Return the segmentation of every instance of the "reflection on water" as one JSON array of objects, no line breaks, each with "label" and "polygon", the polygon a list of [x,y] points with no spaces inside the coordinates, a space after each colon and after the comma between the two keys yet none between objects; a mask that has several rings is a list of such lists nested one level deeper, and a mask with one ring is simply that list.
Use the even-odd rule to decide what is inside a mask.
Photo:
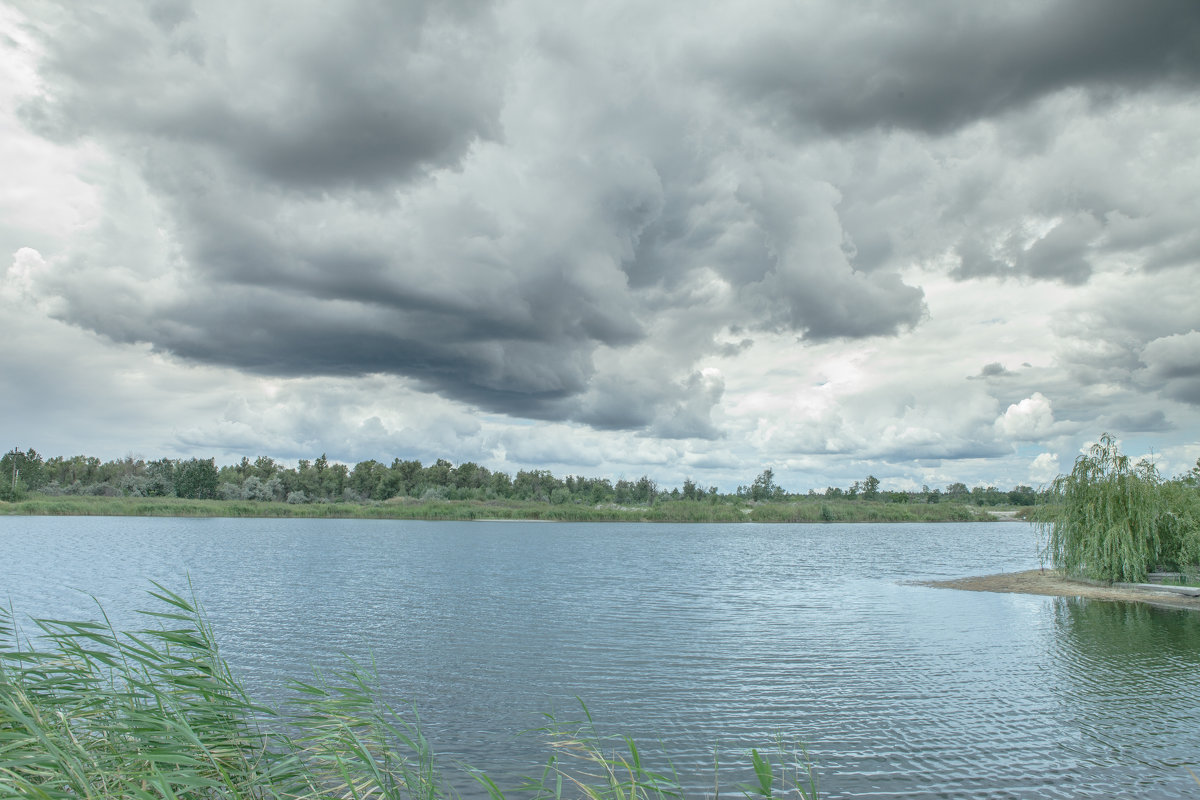
[{"label": "reflection on water", "polygon": [[[1052,602],[1055,624],[1054,644],[1056,705],[1053,710],[1062,726],[1064,746],[1099,775],[1143,784],[1150,778],[1130,775],[1124,763],[1135,759],[1143,772],[1177,778],[1186,774],[1184,766],[1196,764],[1195,740],[1200,718],[1200,614],[1188,610],[1161,608],[1136,603],[1091,601],[1080,598],[1055,598]],[[1193,785],[1184,796],[1194,796],[1199,787]]]},{"label": "reflection on water", "polygon": [[697,794],[708,792],[714,746],[730,759],[779,735],[806,744],[817,760],[825,797],[1191,797],[1199,789],[1185,772],[1200,755],[1200,615],[1133,605],[953,591],[912,585],[911,581],[1036,567],[1035,533],[1025,525],[543,525],[341,520],[0,519],[0,599],[11,599],[19,615],[95,616],[94,593],[120,625],[136,625],[150,579],[180,590],[189,576],[213,621],[225,655],[254,695],[277,701],[287,680],[339,663],[342,653],[375,660],[388,701],[417,703],[434,746],[443,756],[479,765],[510,785],[547,755],[535,740],[514,733],[540,724],[542,711],[575,717],[582,697],[604,729],[662,743]]}]

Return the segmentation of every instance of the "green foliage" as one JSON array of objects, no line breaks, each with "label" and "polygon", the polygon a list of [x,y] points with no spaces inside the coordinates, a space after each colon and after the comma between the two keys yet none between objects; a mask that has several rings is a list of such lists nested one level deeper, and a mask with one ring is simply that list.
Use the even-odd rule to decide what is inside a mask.
[{"label": "green foliage", "polygon": [[[441,774],[414,710],[411,719],[380,699],[375,674],[350,661],[344,670],[292,683],[294,697],[278,709],[254,703],[220,657],[215,634],[195,602],[156,584],[157,608],[143,612],[157,626],[124,633],[105,623],[37,619],[38,639],[22,638],[10,613],[0,607],[0,796],[46,800],[125,798],[173,800],[367,798],[383,800],[450,800],[459,796]],[[664,800],[683,797],[683,790],[665,755],[644,753],[631,738],[599,736],[589,716],[584,724],[559,725],[553,718],[541,732],[552,753],[540,775],[528,778],[512,793],[535,800]],[[754,782],[745,784],[747,796],[816,798],[816,778],[806,754],[780,748],[774,763],[754,750],[750,756]],[[494,800],[504,800],[505,792],[483,772],[465,767]]]},{"label": "green foliage", "polygon": [[750,499],[756,502],[763,502],[775,499],[782,499],[785,491],[775,483],[773,469],[767,468],[755,478],[747,493]]},{"label": "green foliage", "polygon": [[175,488],[176,466],[172,460],[165,458],[146,465],[145,472],[144,495],[151,497],[166,497],[175,496]]},{"label": "green foliage", "polygon": [[190,499],[212,499],[217,496],[218,480],[218,473],[214,459],[193,459],[178,462],[175,473],[175,492],[178,497]]},{"label": "green foliage", "polygon": [[[390,465],[371,459],[350,466],[330,461],[324,453],[312,460],[301,459],[293,469],[262,456],[217,468],[214,459],[163,459],[147,461],[130,456],[107,463],[87,456],[55,457],[45,461],[40,488],[24,483],[25,470],[15,492],[0,480],[0,500],[25,500],[29,494],[58,498],[71,496],[180,498],[190,500],[219,499],[242,509],[241,500],[265,504],[251,516],[281,516],[275,504],[291,500],[294,510],[281,513],[286,516],[381,516],[371,505],[382,502],[403,502],[403,512],[382,515],[426,518],[475,518],[489,514],[477,504],[511,504],[501,515],[549,519],[614,519],[683,521],[831,521],[971,519],[979,516],[958,510],[943,512],[878,511],[876,504],[936,503],[941,496],[938,490],[905,491],[883,490],[875,475],[854,483],[848,490],[832,487],[804,495],[790,494],[776,483],[774,469],[768,468],[733,494],[723,494],[715,487],[703,488],[687,477],[680,488],[663,488],[647,474],[635,480],[569,475],[559,478],[547,470],[521,470],[514,476],[468,461],[456,466],[444,458],[424,467],[419,460],[393,459]],[[1024,503],[1033,489],[1020,486],[1011,493],[956,484],[958,502],[979,505],[1009,504],[1016,495]],[[863,510],[847,511],[839,506],[845,499],[863,503]],[[17,457],[41,460],[34,451],[10,453],[10,461]],[[810,504],[824,499],[832,504],[826,515]],[[201,506],[191,507],[197,514],[228,514]],[[338,509],[295,510],[313,505],[338,505]],[[50,502],[35,508],[68,507]],[[340,508],[345,504],[366,505],[359,509]]]},{"label": "green foliage", "polygon": [[23,453],[17,447],[0,457],[0,499],[9,500],[20,499],[29,490],[36,490],[42,487],[47,481],[42,457],[32,447]]},{"label": "green foliage", "polygon": [[1114,438],[1105,433],[1088,452],[1076,459],[1072,472],[1055,480],[1051,490],[1053,501],[1049,518],[1039,523],[1047,542],[1045,551],[1054,566],[1072,575],[1107,581],[1142,582],[1164,554],[1160,525],[1165,508],[1160,487],[1161,480],[1154,466],[1144,461],[1135,464],[1120,453]]},{"label": "green foliage", "polygon": [[862,495],[865,500],[872,500],[877,499],[879,492],[879,487],[880,483],[879,479],[872,475],[869,475],[862,485]]},{"label": "green foliage", "polygon": [[1163,507],[1158,526],[1162,550],[1161,565],[1173,571],[1196,572],[1200,561],[1200,487],[1185,477],[1179,480],[1164,482],[1159,488]]}]

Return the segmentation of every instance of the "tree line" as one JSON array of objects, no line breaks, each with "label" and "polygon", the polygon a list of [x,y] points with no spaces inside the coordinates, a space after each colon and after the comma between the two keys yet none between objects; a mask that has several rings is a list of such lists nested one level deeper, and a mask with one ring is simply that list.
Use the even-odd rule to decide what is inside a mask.
[{"label": "tree line", "polygon": [[324,454],[314,459],[301,459],[293,468],[265,455],[218,467],[214,458],[144,460],[133,456],[107,461],[87,455],[43,457],[35,450],[13,448],[0,459],[0,500],[15,500],[29,494],[158,497],[286,502],[290,503],[387,501],[398,497],[432,500],[512,500],[537,502],[644,506],[679,500],[716,502],[780,502],[812,497],[853,501],[900,503],[949,502],[983,506],[1036,504],[1040,494],[1030,486],[1018,486],[1010,490],[953,483],[943,490],[924,486],[918,491],[883,491],[877,478],[872,475],[845,488],[829,487],[822,491],[810,490],[804,495],[788,492],[777,484],[771,467],[731,493],[721,493],[716,486],[703,487],[687,477],[679,487],[664,488],[647,475],[631,480],[567,475],[559,478],[547,470],[521,470],[512,475],[468,461],[456,465],[444,458],[426,466],[418,460],[395,459],[389,464],[367,459],[352,466],[328,460]]}]

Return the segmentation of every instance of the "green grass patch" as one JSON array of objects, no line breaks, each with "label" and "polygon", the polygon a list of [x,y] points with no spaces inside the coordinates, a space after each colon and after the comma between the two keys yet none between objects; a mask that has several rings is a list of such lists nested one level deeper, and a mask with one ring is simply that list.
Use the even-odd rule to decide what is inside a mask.
[{"label": "green grass patch", "polygon": [[951,503],[923,504],[902,504],[868,501],[827,500],[819,498],[782,502],[720,502],[677,500],[662,501],[649,506],[594,505],[510,500],[432,500],[397,498],[382,502],[317,502],[304,504],[231,500],[194,500],[171,498],[34,495],[19,501],[0,504],[0,514],[19,515],[323,518],[455,520],[497,519],[578,522],[764,523],[825,522],[918,522],[991,521],[992,515],[976,507]]}]

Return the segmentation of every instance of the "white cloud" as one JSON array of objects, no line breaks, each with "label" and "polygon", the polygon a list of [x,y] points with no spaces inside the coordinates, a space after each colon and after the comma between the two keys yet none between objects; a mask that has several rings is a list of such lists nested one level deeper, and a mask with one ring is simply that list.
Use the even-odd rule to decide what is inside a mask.
[{"label": "white cloud", "polygon": [[33,289],[35,281],[47,268],[46,261],[38,251],[32,248],[22,247],[13,256],[13,260],[6,272],[7,281],[12,289],[25,293],[30,293]]},{"label": "white cloud", "polygon": [[998,417],[995,424],[999,434],[1016,441],[1036,441],[1048,435],[1054,426],[1054,414],[1050,400],[1039,392],[1034,392],[1031,396],[1009,406],[1002,416]]},{"label": "white cloud", "polygon": [[1048,483],[1061,474],[1058,455],[1047,452],[1043,452],[1036,457],[1029,466],[1029,475],[1031,480],[1038,484],[1044,484]]}]

